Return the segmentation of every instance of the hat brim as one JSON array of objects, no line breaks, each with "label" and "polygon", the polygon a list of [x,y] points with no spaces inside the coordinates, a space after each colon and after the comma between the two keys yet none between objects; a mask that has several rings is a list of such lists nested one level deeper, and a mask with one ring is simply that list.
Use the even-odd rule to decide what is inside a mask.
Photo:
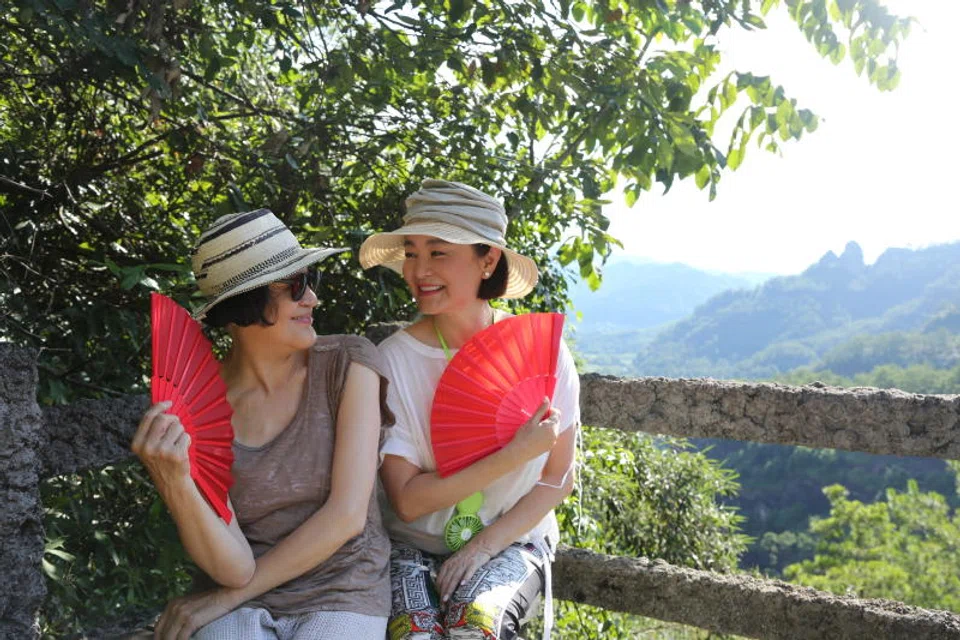
[{"label": "hat brim", "polygon": [[256,277],[222,293],[218,296],[208,301],[192,315],[195,320],[202,320],[213,306],[227,299],[247,292],[270,283],[290,276],[306,267],[319,262],[332,255],[351,250],[347,248],[312,248],[302,250],[287,260],[265,271]]},{"label": "hat brim", "polygon": [[401,274],[405,255],[403,243],[403,237],[407,235],[425,235],[435,237],[453,244],[485,244],[499,248],[507,258],[508,274],[506,288],[502,298],[513,299],[525,297],[533,289],[539,278],[537,266],[533,260],[502,245],[470,231],[454,225],[440,222],[421,223],[409,224],[394,231],[377,233],[370,236],[361,245],[359,258],[362,268],[367,269],[380,265],[387,267]]}]

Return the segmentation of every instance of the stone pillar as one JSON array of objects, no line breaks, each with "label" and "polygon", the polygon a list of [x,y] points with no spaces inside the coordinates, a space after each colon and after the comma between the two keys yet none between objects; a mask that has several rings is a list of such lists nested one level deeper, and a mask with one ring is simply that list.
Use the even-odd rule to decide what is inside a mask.
[{"label": "stone pillar", "polygon": [[46,593],[41,564],[44,543],[39,485],[40,460],[38,452],[41,442],[41,413],[36,401],[38,379],[35,352],[0,342],[0,512],[3,516],[0,520],[0,638],[38,638],[37,615]]}]

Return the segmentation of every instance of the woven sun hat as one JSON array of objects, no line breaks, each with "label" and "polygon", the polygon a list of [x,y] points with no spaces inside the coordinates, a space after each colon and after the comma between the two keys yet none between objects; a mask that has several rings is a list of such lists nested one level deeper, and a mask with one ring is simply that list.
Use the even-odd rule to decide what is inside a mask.
[{"label": "woven sun hat", "polygon": [[403,244],[405,235],[423,235],[435,237],[454,244],[486,244],[501,249],[507,259],[508,277],[503,298],[521,298],[532,290],[539,277],[535,261],[507,248],[505,238],[508,220],[503,205],[496,199],[474,188],[461,183],[427,178],[419,190],[406,199],[406,214],[403,219],[403,226],[393,231],[378,233],[370,236],[361,244],[359,259],[364,270],[380,264],[401,273],[405,253]]},{"label": "woven sun hat", "polygon": [[253,211],[226,215],[219,218],[200,237],[192,255],[192,265],[197,285],[208,301],[193,315],[196,320],[202,319],[213,306],[226,299],[290,276],[304,268],[348,248],[302,248],[293,233],[267,208]]}]

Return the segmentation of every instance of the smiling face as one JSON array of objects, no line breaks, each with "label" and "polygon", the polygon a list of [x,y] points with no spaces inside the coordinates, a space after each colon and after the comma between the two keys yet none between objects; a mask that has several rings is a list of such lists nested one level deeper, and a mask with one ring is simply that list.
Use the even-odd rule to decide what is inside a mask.
[{"label": "smiling face", "polygon": [[403,276],[413,295],[421,312],[427,315],[434,315],[458,310],[476,301],[479,286],[485,272],[492,273],[501,251],[493,247],[486,256],[478,256],[473,246],[449,243],[433,236],[417,235],[404,236],[404,251]]},{"label": "smiling face", "polygon": [[264,310],[263,317],[271,324],[265,325],[257,323],[244,328],[233,325],[234,331],[243,332],[248,337],[257,340],[267,340],[278,349],[300,350],[310,348],[314,343],[317,335],[314,329],[312,311],[319,301],[312,288],[306,287],[300,300],[293,300],[291,293],[292,287],[289,282],[273,282],[267,286],[269,300]]}]

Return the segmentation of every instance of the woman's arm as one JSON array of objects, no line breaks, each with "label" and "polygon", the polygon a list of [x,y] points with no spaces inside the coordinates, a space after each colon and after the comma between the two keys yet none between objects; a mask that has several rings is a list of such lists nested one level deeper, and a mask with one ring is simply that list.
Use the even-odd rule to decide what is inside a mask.
[{"label": "woman's arm", "polygon": [[[171,406],[171,402],[163,402],[152,406],[144,415],[131,444],[131,448],[144,464],[176,523],[181,541],[189,555],[200,568],[220,585],[238,587],[247,583],[253,574],[254,560],[251,549],[234,517],[228,526],[221,520],[203,497],[191,477],[188,450],[190,438],[175,415],[162,413]],[[234,507],[228,502],[231,513]]]},{"label": "woman's arm", "polygon": [[574,485],[574,461],[577,426],[573,425],[565,430],[558,438],[541,473],[541,481],[498,519],[484,529],[460,550],[445,561],[437,577],[437,586],[443,600],[447,600],[456,588],[479,568],[533,528],[571,493]]},{"label": "woman's arm", "polygon": [[349,365],[338,412],[332,467],[331,490],[328,499],[319,510],[279,543],[256,560],[256,569],[252,578],[244,587],[225,591],[231,609],[275,587],[301,575],[333,555],[345,542],[361,533],[365,525],[376,474],[381,417],[379,399],[380,375],[370,368],[355,362]]},{"label": "woman's arm", "polygon": [[541,419],[549,407],[549,401],[545,399],[538,411],[516,434],[512,441],[504,448],[443,479],[437,472],[425,472],[402,457],[388,454],[381,465],[380,476],[386,493],[398,517],[405,522],[410,522],[424,515],[450,507],[532,459],[552,449],[557,439],[559,412],[555,410],[549,418]]}]

